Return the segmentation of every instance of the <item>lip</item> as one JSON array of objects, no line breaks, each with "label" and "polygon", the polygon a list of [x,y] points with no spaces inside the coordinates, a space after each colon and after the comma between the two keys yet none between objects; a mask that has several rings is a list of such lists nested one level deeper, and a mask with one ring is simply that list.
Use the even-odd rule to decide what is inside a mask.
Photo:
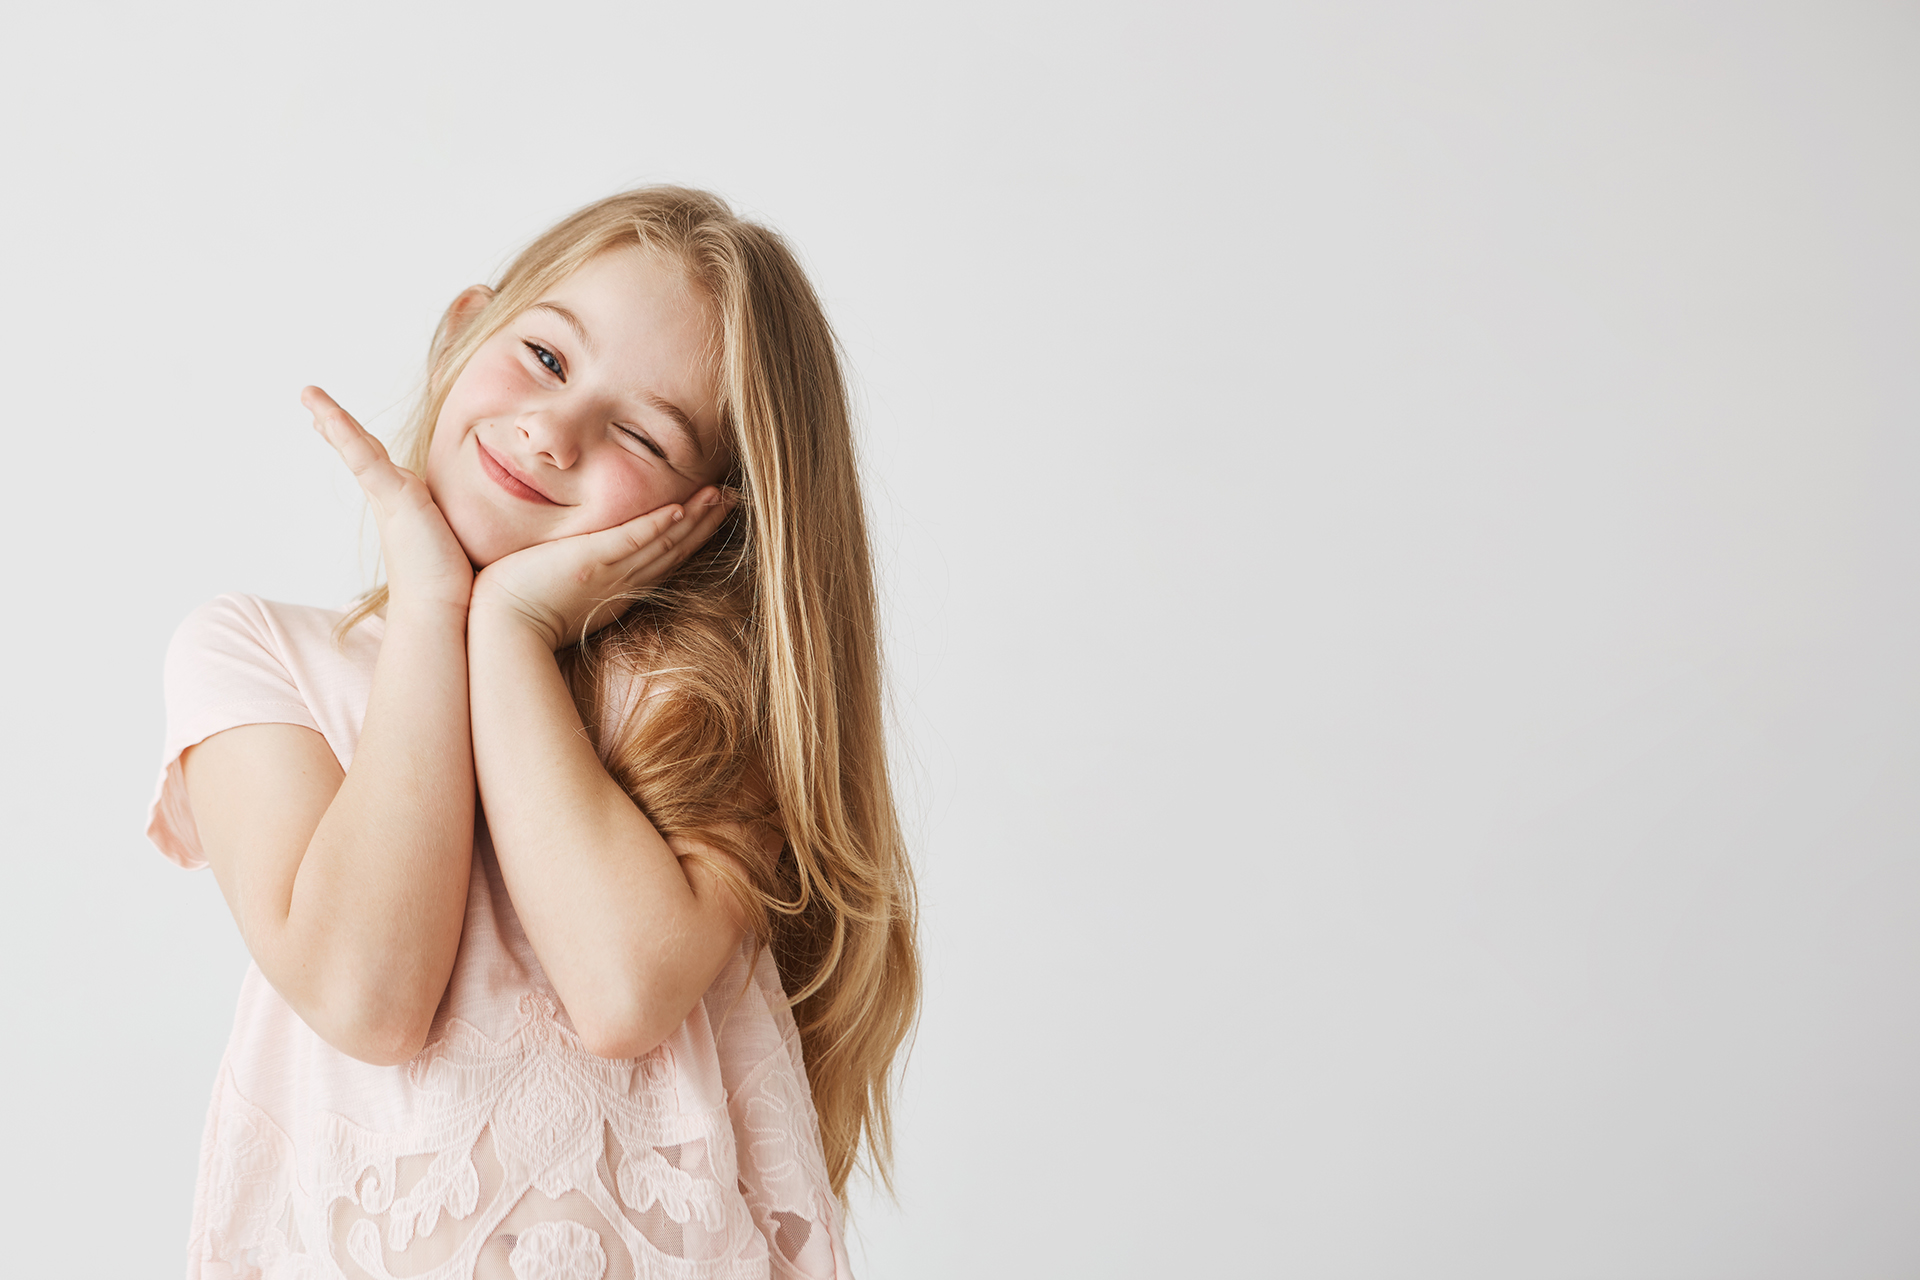
[{"label": "lip", "polygon": [[476,435],[475,440],[481,467],[491,479],[508,493],[523,500],[544,505],[561,505],[511,466],[507,461],[492,453]]}]

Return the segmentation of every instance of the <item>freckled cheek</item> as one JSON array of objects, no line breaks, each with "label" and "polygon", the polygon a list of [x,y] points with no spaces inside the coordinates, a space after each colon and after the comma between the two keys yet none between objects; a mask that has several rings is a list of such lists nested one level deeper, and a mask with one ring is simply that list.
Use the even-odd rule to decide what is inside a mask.
[{"label": "freckled cheek", "polygon": [[463,418],[501,414],[513,408],[516,399],[525,392],[529,381],[515,360],[484,351],[474,358],[463,371],[450,392],[443,410],[443,423],[448,410]]}]

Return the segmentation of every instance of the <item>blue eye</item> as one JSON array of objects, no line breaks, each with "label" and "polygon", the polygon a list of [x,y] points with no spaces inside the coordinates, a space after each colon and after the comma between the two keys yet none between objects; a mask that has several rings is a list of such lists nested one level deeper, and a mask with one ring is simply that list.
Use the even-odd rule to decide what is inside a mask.
[{"label": "blue eye", "polygon": [[551,351],[532,342],[523,343],[541,364],[556,376],[564,381],[565,375],[564,369],[559,360]]}]

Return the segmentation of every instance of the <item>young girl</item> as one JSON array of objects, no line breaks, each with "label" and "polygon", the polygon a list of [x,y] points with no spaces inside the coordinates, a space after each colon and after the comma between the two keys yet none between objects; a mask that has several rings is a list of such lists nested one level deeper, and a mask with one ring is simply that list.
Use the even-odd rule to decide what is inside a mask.
[{"label": "young girl", "polygon": [[387,584],[348,615],[225,595],[191,615],[169,649],[167,759],[148,834],[182,866],[211,865],[252,955],[202,1143],[189,1275],[211,1277],[845,1277],[839,1198],[860,1155],[887,1176],[889,1071],[918,1002],[912,886],[886,772],[871,568],[842,378],[821,306],[782,240],[699,192],[658,187],[595,203],[540,237],[493,287],[465,290],[442,319],[403,468],[320,390],[302,399],[364,489],[379,525]]}]

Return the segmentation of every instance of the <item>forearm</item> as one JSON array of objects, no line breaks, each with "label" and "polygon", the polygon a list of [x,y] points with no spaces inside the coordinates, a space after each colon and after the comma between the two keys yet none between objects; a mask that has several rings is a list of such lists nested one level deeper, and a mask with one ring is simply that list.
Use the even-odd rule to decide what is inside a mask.
[{"label": "forearm", "polygon": [[351,767],[315,829],[287,894],[281,945],[300,962],[291,968],[310,1025],[332,1042],[351,1041],[373,1059],[401,1061],[419,1049],[451,973],[463,923],[473,846],[474,784],[466,684],[465,611],[447,606],[408,608],[390,605],[366,715]]},{"label": "forearm", "polygon": [[688,873],[670,845],[600,764],[551,651],[540,637],[509,619],[476,609],[470,621],[469,658],[474,756],[478,789],[504,878],[530,942],[585,1043],[606,1056],[634,1056],[653,1047],[683,1021],[741,936],[716,884]]}]

